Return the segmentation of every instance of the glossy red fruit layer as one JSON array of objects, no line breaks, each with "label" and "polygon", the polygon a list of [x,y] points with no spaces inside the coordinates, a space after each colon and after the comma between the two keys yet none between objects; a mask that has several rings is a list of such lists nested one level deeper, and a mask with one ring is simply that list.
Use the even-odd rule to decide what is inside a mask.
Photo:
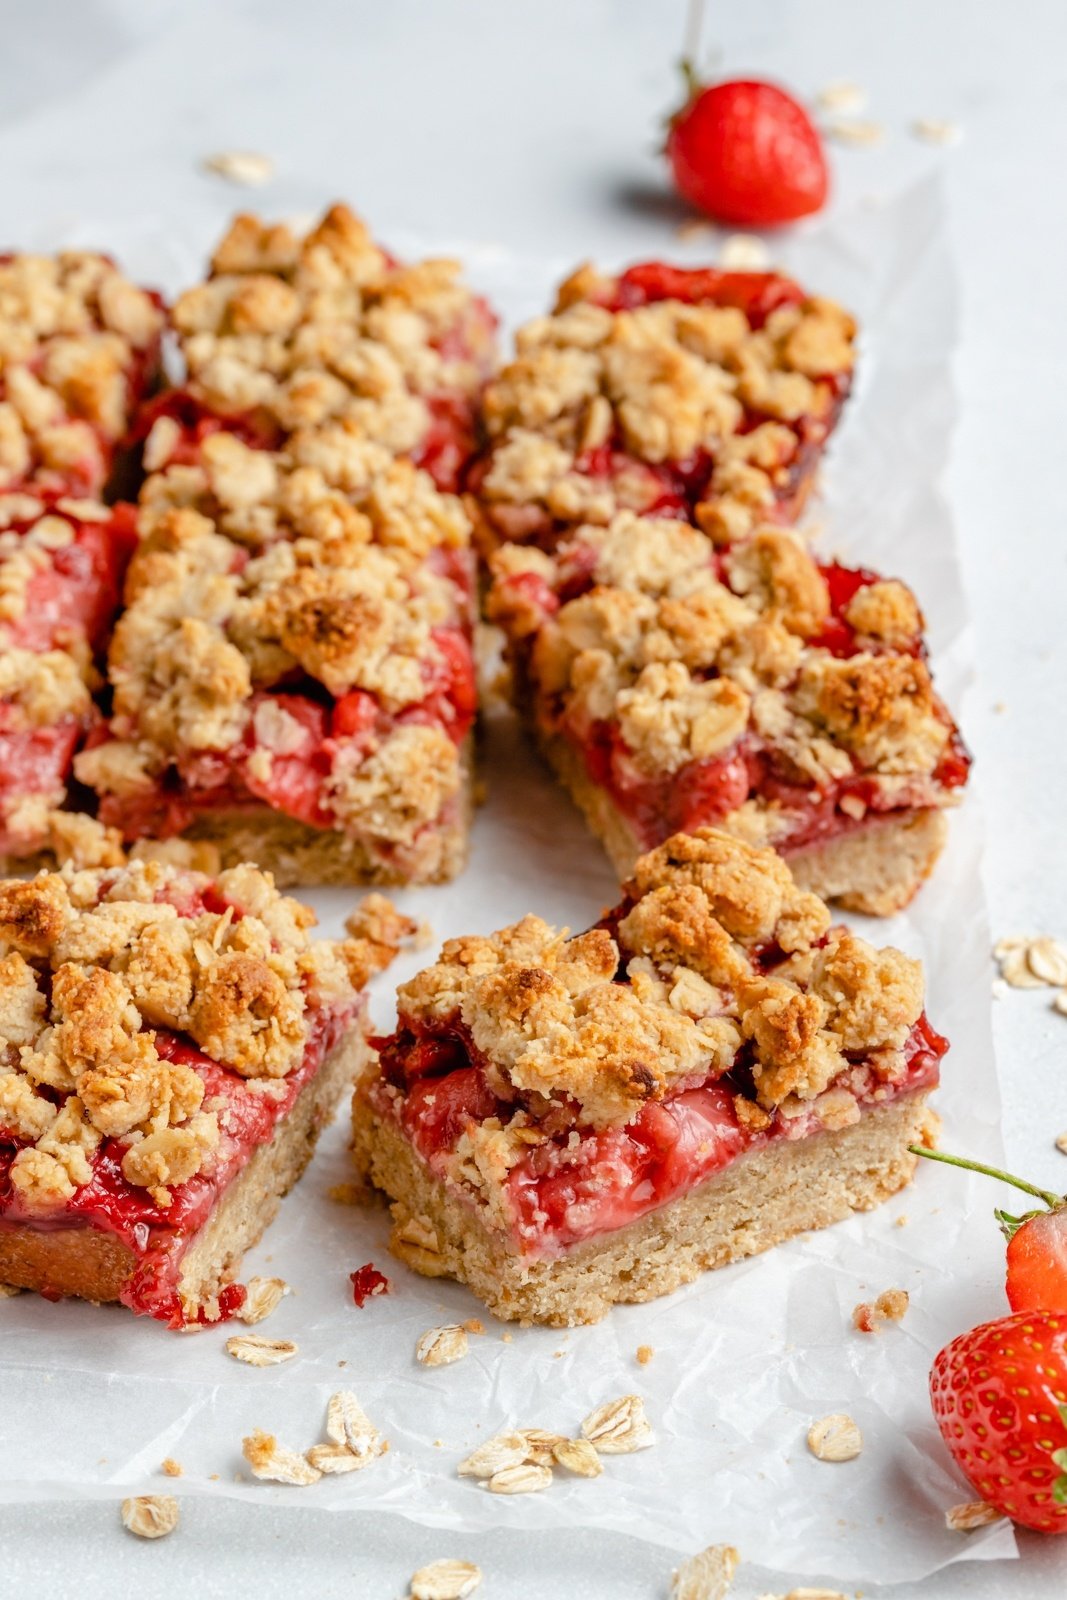
[{"label": "glossy red fruit layer", "polygon": [[975,1328],[953,1339],[936,1357],[930,1375],[931,1404],[940,1431],[958,1466],[979,1496],[1021,1525],[1047,1533],[1067,1533],[1067,1316],[1047,1311],[1019,1313]]},{"label": "glossy red fruit layer", "polygon": [[666,149],[677,187],[686,200],[718,221],[747,226],[777,226],[819,211],[827,200],[830,180],[820,135],[802,105],[777,85],[755,80],[739,80],[698,88],[672,122]]},{"label": "glossy red fruit layer", "polygon": [[1008,1241],[1006,1287],[1008,1301],[1014,1311],[1049,1310],[1067,1316],[1067,1209],[1036,1214],[1021,1225]]}]

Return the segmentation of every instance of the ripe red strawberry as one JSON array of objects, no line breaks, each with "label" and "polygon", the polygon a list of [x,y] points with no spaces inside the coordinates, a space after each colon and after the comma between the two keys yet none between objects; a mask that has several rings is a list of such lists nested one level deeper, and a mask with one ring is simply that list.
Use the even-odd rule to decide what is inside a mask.
[{"label": "ripe red strawberry", "polygon": [[1040,1189],[1010,1174],[983,1164],[915,1146],[914,1153],[1001,1180],[1042,1201],[1048,1210],[1034,1210],[1017,1217],[997,1208],[994,1213],[1007,1239],[1006,1294],[1013,1311],[1049,1310],[1067,1315],[1067,1197]]},{"label": "ripe red strawberry", "polygon": [[952,1340],[935,1358],[930,1377],[931,1404],[940,1432],[959,1467],[980,1497],[1021,1525],[1046,1533],[1067,1534],[1067,1317],[1049,1312],[1026,1312],[978,1326]]},{"label": "ripe red strawberry", "polygon": [[826,200],[830,183],[821,137],[802,105],[777,85],[755,80],[737,80],[706,86],[700,84],[688,63],[682,63],[688,89],[686,104],[671,118],[666,150],[678,189],[687,200],[719,222],[752,226],[777,226],[820,210]]}]

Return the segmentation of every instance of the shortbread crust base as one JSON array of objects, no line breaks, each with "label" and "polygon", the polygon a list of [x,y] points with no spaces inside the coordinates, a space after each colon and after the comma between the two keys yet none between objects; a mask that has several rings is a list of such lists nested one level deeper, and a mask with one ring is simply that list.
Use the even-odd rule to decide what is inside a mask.
[{"label": "shortbread crust base", "polygon": [[[943,812],[933,807],[867,817],[864,823],[828,841],[792,851],[780,851],[801,886],[852,911],[881,916],[894,914],[908,905],[931,872],[945,844],[948,823]],[[627,878],[644,849],[632,827],[606,791],[590,779],[580,752],[561,735],[539,735],[538,742],[545,758],[604,847],[621,880]],[[729,818],[718,825],[729,829]]]},{"label": "shortbread crust base", "polygon": [[[364,1180],[385,1192],[392,1202],[394,1255],[425,1276],[450,1276],[464,1283],[502,1320],[565,1326],[596,1322],[615,1304],[644,1302],[671,1292],[707,1271],[768,1249],[803,1232],[825,1227],[878,1205],[910,1182],[917,1161],[907,1146],[932,1133],[925,1092],[915,1092],[868,1111],[853,1126],[791,1142],[779,1141],[743,1156],[692,1191],[612,1233],[574,1245],[554,1259],[521,1259],[502,1236],[485,1228],[474,1208],[440,1185],[395,1123],[377,1116],[357,1090],[354,1105],[354,1157]],[[424,1242],[413,1244],[404,1238],[406,1224],[413,1236]]]},{"label": "shortbread crust base", "polygon": [[[219,1290],[234,1278],[244,1253],[256,1244],[277,1211],[281,1198],[294,1186],[310,1160],[320,1133],[331,1121],[338,1102],[364,1066],[368,1051],[361,1021],[357,1020],[349,1034],[327,1055],[315,1076],[303,1087],[289,1113],[278,1124],[271,1142],[259,1147],[219,1200],[183,1257],[177,1288],[187,1317],[215,1320]],[[98,1303],[115,1302],[141,1261],[116,1235],[88,1226],[47,1229],[0,1223],[0,1283],[45,1293],[51,1298],[71,1295]]]}]

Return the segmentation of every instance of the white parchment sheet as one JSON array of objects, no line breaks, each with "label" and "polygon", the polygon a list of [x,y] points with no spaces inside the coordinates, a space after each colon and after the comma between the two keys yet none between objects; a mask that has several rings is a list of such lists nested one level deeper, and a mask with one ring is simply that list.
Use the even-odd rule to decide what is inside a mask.
[{"label": "white parchment sheet", "polygon": [[[8,1501],[161,1492],[239,1497],[279,1515],[287,1504],[400,1513],[422,1524],[455,1529],[593,1527],[688,1550],[725,1539],[764,1567],[851,1583],[917,1580],[951,1560],[1010,1556],[1015,1546],[1007,1524],[963,1536],[945,1529],[944,1510],[969,1496],[941,1443],[927,1405],[927,1373],[933,1354],[954,1333],[1001,1311],[1002,1254],[986,1191],[958,1173],[924,1166],[913,1187],[881,1210],[709,1276],[666,1300],[616,1311],[598,1326],[569,1331],[505,1329],[458,1286],[414,1277],[386,1254],[386,1217],[335,1204],[326,1191],[348,1177],[343,1114],[245,1270],[282,1275],[295,1290],[260,1331],[299,1342],[299,1357],[278,1369],[251,1369],[227,1358],[223,1342],[240,1324],[182,1336],[120,1310],[20,1296],[0,1303],[0,1499]],[[820,547],[912,582],[928,616],[939,687],[965,724],[972,651],[952,520],[938,491],[956,406],[950,379],[956,300],[940,187],[929,181],[880,204],[861,208],[782,243],[778,259],[807,284],[854,307],[863,323],[859,384],[827,466]],[[476,823],[472,866],[456,885],[398,896],[404,907],[430,920],[436,938],[497,928],[530,910],[579,931],[615,898],[611,872],[575,814],[528,753],[509,718],[492,721],[482,757],[490,796]],[[932,1022],[953,1041],[937,1101],[948,1147],[994,1160],[1002,1151],[989,1015],[989,936],[979,877],[981,823],[973,794],[955,819],[949,851],[910,914],[864,930],[924,957]],[[595,1482],[560,1477],[545,1494],[492,1496],[454,1468],[478,1441],[510,1425],[572,1431],[595,1404],[631,1391],[643,1395],[658,1438],[654,1449],[611,1459]],[[328,1395],[351,1386],[391,1447],[370,1469],[298,1489],[252,1482],[240,1456],[241,1436],[262,1427],[299,1450],[321,1438]],[[216,225],[203,218],[167,229],[79,225],[73,237],[110,248],[133,274],[171,289],[191,277]],[[510,324],[545,307],[551,286],[574,262],[517,262],[496,248],[429,242],[460,251]],[[430,1325],[482,1314],[487,1328],[461,1364],[427,1371],[414,1363],[415,1338]],[[864,1453],[849,1464],[819,1463],[804,1446],[810,1421],[847,1410],[863,1429]],[[852,1306],[889,1286],[908,1289],[912,1304],[902,1324],[867,1337],[851,1329]],[[390,1274],[392,1293],[355,1308],[347,1274],[369,1260]],[[376,1023],[389,1026],[393,984],[432,958],[433,950],[403,960],[376,990]],[[333,934],[356,895],[327,890],[308,894]],[[158,1466],[169,1455],[184,1465],[181,1479],[163,1479]],[[702,247],[693,241],[668,253],[696,263]],[[425,239],[393,237],[398,249],[426,249]],[[294,211],[324,198],[298,190]],[[634,1360],[640,1344],[655,1349],[648,1366]]]}]

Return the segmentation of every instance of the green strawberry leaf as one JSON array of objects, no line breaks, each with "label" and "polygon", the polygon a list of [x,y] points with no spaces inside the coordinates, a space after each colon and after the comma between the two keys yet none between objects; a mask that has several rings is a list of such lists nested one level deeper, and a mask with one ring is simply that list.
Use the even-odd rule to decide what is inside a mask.
[{"label": "green strawberry leaf", "polygon": [[1051,1459],[1054,1465],[1067,1471],[1067,1448],[1060,1448],[1051,1452]]},{"label": "green strawberry leaf", "polygon": [[1010,1241],[1018,1230],[1028,1221],[1041,1213],[1035,1210],[1016,1216],[998,1208],[994,1212],[994,1216],[999,1225],[1006,1240]]},{"label": "green strawberry leaf", "polygon": [[1058,1404],[1057,1409],[1058,1413],[1062,1422],[1067,1426],[1067,1404]]},{"label": "green strawberry leaf", "polygon": [[1067,1473],[1060,1475],[1055,1481],[1053,1485],[1052,1492],[1054,1501],[1059,1505],[1067,1505]]}]

